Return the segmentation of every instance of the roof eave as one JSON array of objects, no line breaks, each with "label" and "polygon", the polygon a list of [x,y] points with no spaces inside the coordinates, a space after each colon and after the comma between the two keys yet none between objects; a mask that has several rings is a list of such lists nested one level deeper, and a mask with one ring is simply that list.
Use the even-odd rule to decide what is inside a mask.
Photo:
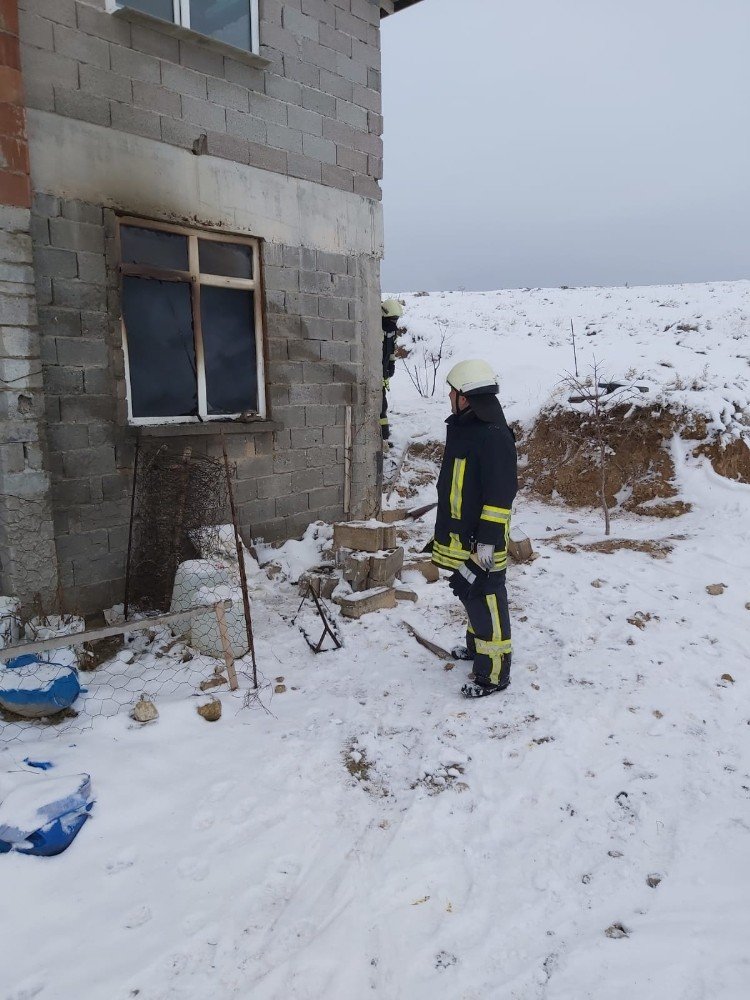
[{"label": "roof eave", "polygon": [[422,1],[420,0],[392,0],[392,3],[385,4],[381,4],[381,19],[388,16],[392,13],[397,13],[410,7]]}]

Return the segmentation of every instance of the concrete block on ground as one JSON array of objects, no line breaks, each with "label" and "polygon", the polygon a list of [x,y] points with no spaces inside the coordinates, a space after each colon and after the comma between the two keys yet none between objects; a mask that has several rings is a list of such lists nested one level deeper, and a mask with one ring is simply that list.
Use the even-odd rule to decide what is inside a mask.
[{"label": "concrete block on ground", "polygon": [[340,606],[342,615],[356,620],[366,614],[381,610],[394,608],[396,604],[396,591],[392,588],[380,588],[338,598],[337,602]]},{"label": "concrete block on ground", "polygon": [[382,509],[378,518],[384,523],[389,525],[404,520],[407,516],[408,512],[406,508],[402,508],[398,509]]},{"label": "concrete block on ground", "polygon": [[515,528],[511,528],[508,539],[507,547],[509,556],[516,562],[523,562],[530,561],[534,556],[534,550],[530,539],[522,530]]},{"label": "concrete block on ground", "polygon": [[396,587],[395,590],[396,600],[399,602],[404,601],[408,601],[416,603],[418,600],[418,596],[416,592],[408,588],[402,587]]},{"label": "concrete block on ground", "polygon": [[320,566],[306,572],[300,577],[298,584],[299,594],[303,597],[308,594],[308,588],[312,587],[313,592],[320,598],[330,599],[339,582],[339,576],[333,567],[327,566]]},{"label": "concrete block on ground", "polygon": [[421,574],[428,584],[439,581],[439,568],[428,559],[411,559],[405,563],[402,569],[402,575],[407,572],[417,572]]},{"label": "concrete block on ground", "polygon": [[374,587],[383,586],[388,587],[392,586],[395,579],[403,567],[404,551],[403,547],[399,546],[390,550],[374,554],[371,558],[370,563],[369,586]]},{"label": "concrete block on ground", "polygon": [[360,592],[367,589],[371,565],[371,556],[365,553],[348,550],[341,550],[339,556],[343,557],[340,561],[344,578],[349,584],[354,592]]},{"label": "concrete block on ground", "polygon": [[396,532],[394,527],[372,520],[367,522],[363,521],[340,522],[334,525],[334,549],[345,548],[366,552],[375,552],[396,547]]}]

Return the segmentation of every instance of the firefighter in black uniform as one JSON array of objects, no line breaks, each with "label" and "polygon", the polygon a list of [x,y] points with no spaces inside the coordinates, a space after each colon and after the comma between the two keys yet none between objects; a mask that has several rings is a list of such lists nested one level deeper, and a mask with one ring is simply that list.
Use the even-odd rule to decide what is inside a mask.
[{"label": "firefighter in black uniform", "polygon": [[466,609],[469,620],[465,646],[453,649],[455,658],[473,659],[474,682],[461,687],[465,697],[481,697],[503,690],[510,683],[511,639],[506,585],[507,545],[513,501],[517,491],[517,460],[514,436],[506,421],[497,394],[499,387],[491,367],[485,361],[469,360],[455,365],[448,374],[452,414],[447,420],[446,448],[438,481],[438,506],[431,561],[453,571],[449,584]]},{"label": "firefighter in black uniform", "polygon": [[387,395],[390,379],[395,373],[397,326],[398,320],[403,314],[403,307],[397,299],[387,299],[382,304],[382,329],[383,333],[382,352],[383,385],[382,396],[382,406],[380,418],[381,433],[383,441],[387,442],[390,436],[390,428],[387,413],[388,406]]}]

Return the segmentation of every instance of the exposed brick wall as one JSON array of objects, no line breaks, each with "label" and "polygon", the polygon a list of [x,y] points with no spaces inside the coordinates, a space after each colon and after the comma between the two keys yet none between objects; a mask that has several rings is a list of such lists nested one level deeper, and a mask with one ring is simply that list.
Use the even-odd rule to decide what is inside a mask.
[{"label": "exposed brick wall", "polygon": [[29,163],[25,124],[24,102],[21,70],[17,0],[0,0],[0,204],[28,209],[30,205]]},{"label": "exposed brick wall", "polygon": [[49,607],[57,590],[57,582],[44,433],[44,408],[30,231],[30,195],[29,168],[20,67],[16,0],[0,0],[0,592],[17,596],[28,606],[37,594]]},{"label": "exposed brick wall", "polygon": [[[127,425],[123,352],[121,347],[119,277],[114,266],[115,214],[98,206],[37,194],[32,220],[57,555],[61,582],[69,604],[87,613],[122,600],[135,430]],[[366,380],[363,341],[367,335],[362,303],[377,285],[378,260],[265,243],[263,256],[266,297],[267,384],[271,421],[261,428],[229,426],[226,438],[229,457],[237,466],[236,495],[242,527],[268,539],[298,535],[313,519],[340,519],[343,509],[345,404],[361,412]],[[147,441],[180,439],[197,453],[221,455],[219,433],[204,425],[149,432]],[[372,514],[376,498],[368,449],[356,455],[353,479],[356,500],[371,504],[365,513]]]},{"label": "exposed brick wall", "polygon": [[260,49],[269,66],[265,70],[204,45],[198,36],[188,41],[155,26],[106,13],[104,0],[19,0],[22,57],[28,106],[192,149],[199,139],[209,154],[378,199],[382,164],[379,6],[367,0],[260,0]]}]

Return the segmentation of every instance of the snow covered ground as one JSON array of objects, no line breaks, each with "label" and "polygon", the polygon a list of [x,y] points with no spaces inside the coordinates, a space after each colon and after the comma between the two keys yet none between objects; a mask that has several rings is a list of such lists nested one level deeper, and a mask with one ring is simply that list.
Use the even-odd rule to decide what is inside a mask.
[{"label": "snow covered ground", "polygon": [[[612,539],[646,546],[605,553],[588,546],[602,540],[601,515],[517,499],[515,519],[533,539],[539,559],[508,570],[515,648],[512,686],[504,695],[469,704],[458,696],[467,664],[451,669],[414,642],[399,623],[407,619],[447,646],[463,632],[461,611],[444,582],[416,585],[420,601],[341,625],[345,648],[315,657],[289,621],[300,601],[289,583],[258,579],[254,610],[265,705],[243,706],[244,692],[221,694],[223,718],[206,724],[185,690],[159,702],[160,720],[139,729],[124,712],[76,732],[0,749],[3,782],[18,780],[25,757],[53,761],[56,773],[90,772],[96,800],[92,818],[66,853],[55,859],[0,856],[5,905],[0,943],[1,1000],[361,1000],[745,1000],[750,980],[750,756],[747,639],[750,615],[750,487],[720,478],[682,442],[672,449],[682,496],[693,505],[690,513],[669,522],[617,516]],[[675,392],[733,433],[746,417],[750,392],[750,284],[661,289],[538,291],[406,298],[409,330],[430,337],[443,315],[455,331],[454,357],[485,355],[500,370],[509,418],[528,422],[547,401],[562,370],[573,365],[565,326],[595,324],[599,356],[648,379],[654,393]],[[446,409],[442,387],[431,401],[416,396],[401,366],[392,382],[395,439],[440,437]],[[314,554],[310,539],[286,547],[280,561],[294,573]],[[430,534],[429,517],[413,529],[406,546],[418,550]],[[669,323],[699,324],[699,331],[662,332]],[[705,588],[719,582],[727,588],[714,597]],[[279,676],[288,690],[273,695]]]}]

